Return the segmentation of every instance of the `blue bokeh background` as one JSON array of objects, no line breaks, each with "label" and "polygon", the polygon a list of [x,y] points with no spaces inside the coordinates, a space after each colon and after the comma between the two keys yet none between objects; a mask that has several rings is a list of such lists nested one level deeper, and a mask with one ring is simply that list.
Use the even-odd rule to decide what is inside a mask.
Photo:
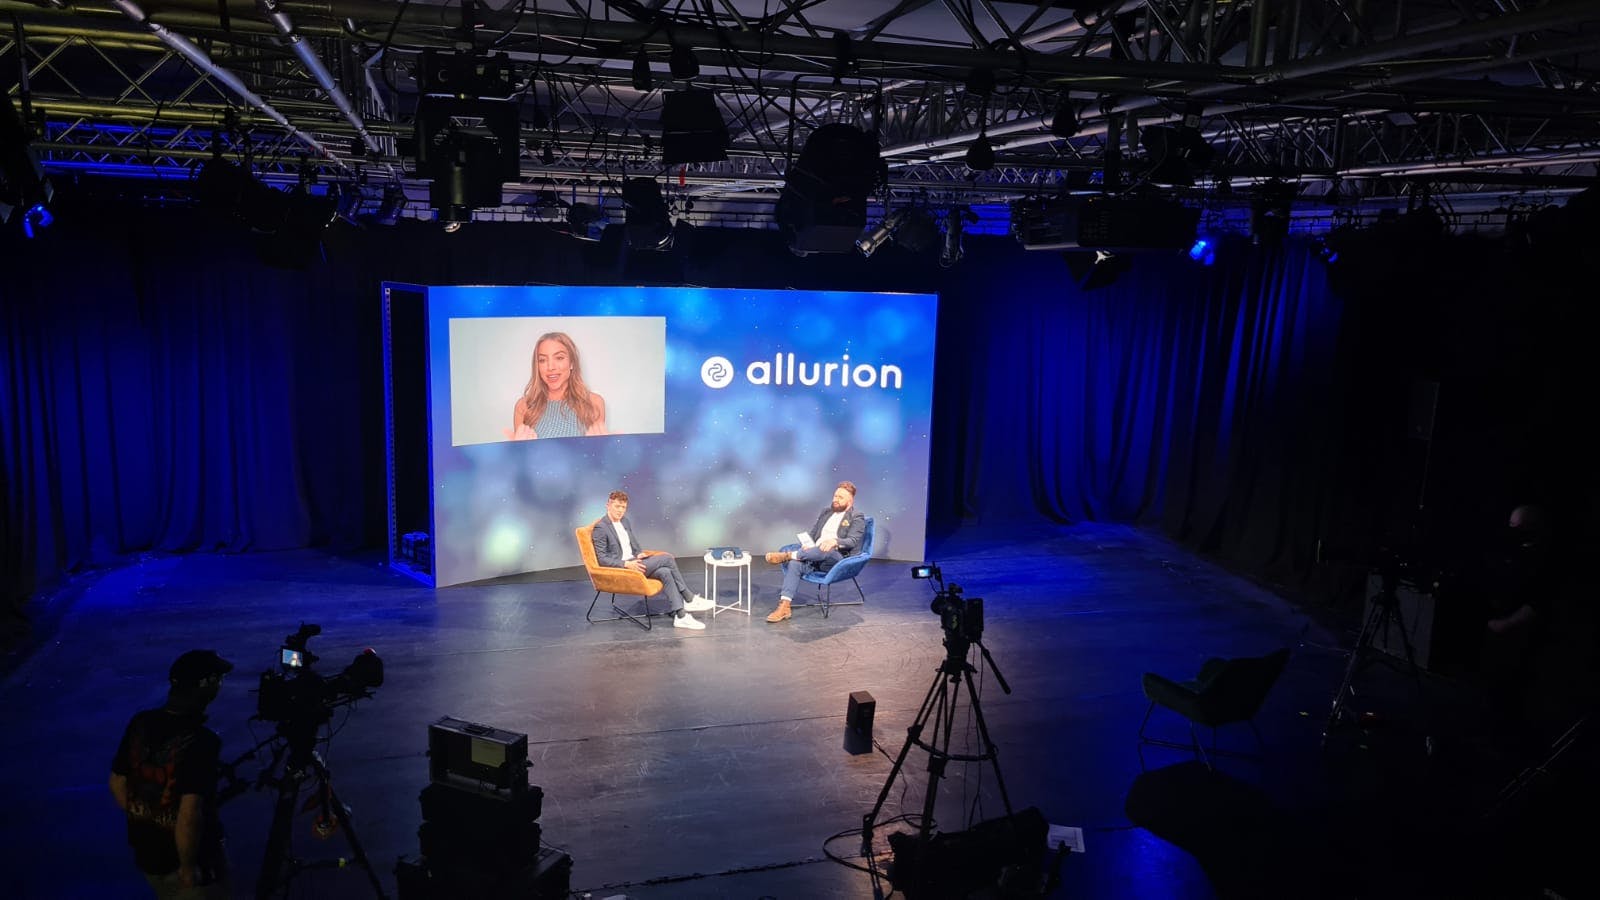
[{"label": "blue bokeh background", "polygon": [[[925,544],[936,308],[934,295],[681,288],[555,287],[433,287],[427,289],[432,453],[434,575],[439,586],[580,564],[572,529],[602,516],[606,494],[620,487],[631,496],[630,516],[647,546],[693,557],[713,545],[736,544],[758,552],[791,542],[796,531],[809,528],[841,479],[858,484],[857,507],[877,519],[877,555],[921,560]],[[663,433],[451,446],[449,323],[452,318],[597,315],[665,317],[666,421]],[[794,353],[796,366],[849,360],[849,366],[898,367],[899,385],[840,386],[836,371],[831,385],[752,384],[750,363],[775,361]],[[702,365],[713,356],[730,360],[734,377],[725,387],[712,387],[702,377]]]}]

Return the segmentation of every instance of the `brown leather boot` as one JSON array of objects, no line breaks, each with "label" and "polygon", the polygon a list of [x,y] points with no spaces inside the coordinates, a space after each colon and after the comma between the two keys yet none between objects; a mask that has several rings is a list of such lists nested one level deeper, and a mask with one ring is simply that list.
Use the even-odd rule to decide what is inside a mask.
[{"label": "brown leather boot", "polygon": [[779,565],[790,560],[790,553],[783,551],[772,551],[765,554],[765,560],[768,564]]},{"label": "brown leather boot", "polygon": [[791,601],[787,599],[781,599],[777,608],[765,618],[768,623],[776,623],[792,618]]}]

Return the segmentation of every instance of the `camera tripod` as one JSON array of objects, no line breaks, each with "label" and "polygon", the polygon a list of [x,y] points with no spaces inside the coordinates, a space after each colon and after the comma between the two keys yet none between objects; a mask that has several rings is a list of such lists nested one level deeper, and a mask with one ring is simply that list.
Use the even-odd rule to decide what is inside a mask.
[{"label": "camera tripod", "polygon": [[[1380,633],[1386,633],[1392,625],[1398,633],[1405,653],[1402,672],[1409,675],[1414,683],[1418,702],[1422,703],[1423,691],[1420,667],[1416,663],[1414,650],[1399,601],[1395,582],[1386,576],[1380,591],[1370,598],[1371,609],[1367,614],[1355,647],[1352,651],[1342,681],[1334,695],[1327,723],[1322,736],[1324,748],[1331,733],[1349,713],[1348,704],[1356,696],[1355,679],[1377,657],[1373,657],[1373,642]],[[1431,738],[1425,739],[1431,751]]]},{"label": "camera tripod", "polygon": [[[259,744],[240,759],[248,758],[267,745],[283,740],[273,751],[272,760],[257,780],[257,788],[276,787],[277,796],[255,894],[257,900],[264,900],[280,892],[287,896],[290,881],[303,870],[315,868],[344,868],[353,864],[364,870],[377,897],[386,900],[386,894],[375,870],[366,855],[350,817],[350,812],[333,789],[330,771],[312,747],[316,726],[313,722],[310,729],[282,725],[278,733]],[[353,852],[353,858],[342,857],[320,860],[303,860],[292,855],[292,831],[296,812],[318,810],[315,828],[325,837],[337,830],[343,833]],[[303,806],[299,800],[304,794],[307,798]]]},{"label": "camera tripod", "polygon": [[[976,644],[1005,694],[1012,691],[983,643],[947,629],[944,642],[947,652],[913,722],[908,728],[907,736],[871,811],[863,816],[862,851],[870,864],[875,886],[878,875],[871,848],[874,827],[895,781],[914,745],[928,753],[928,782],[917,832],[918,846],[926,846],[932,833],[937,792],[948,762],[990,762],[1007,816],[1013,813],[998,761],[997,749],[990,736],[973,681],[974,668],[967,660],[971,646]],[[976,722],[982,751],[975,754],[950,753],[950,741],[963,682],[966,687],[970,707]],[[930,736],[925,740],[922,733],[931,726]]]}]

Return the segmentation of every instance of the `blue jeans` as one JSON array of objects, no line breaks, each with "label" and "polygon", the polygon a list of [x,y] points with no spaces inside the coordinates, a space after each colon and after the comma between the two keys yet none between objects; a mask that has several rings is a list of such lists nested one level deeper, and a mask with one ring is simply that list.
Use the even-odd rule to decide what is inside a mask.
[{"label": "blue jeans", "polygon": [[826,572],[844,558],[837,549],[825,552],[815,546],[795,551],[799,560],[791,560],[782,564],[784,580],[779,598],[792,600],[796,597],[803,574],[814,572]]}]

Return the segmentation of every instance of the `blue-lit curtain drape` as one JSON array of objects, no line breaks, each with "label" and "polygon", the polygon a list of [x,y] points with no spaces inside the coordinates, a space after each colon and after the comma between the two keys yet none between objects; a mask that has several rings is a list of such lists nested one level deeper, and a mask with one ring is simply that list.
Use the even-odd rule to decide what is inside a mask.
[{"label": "blue-lit curtain drape", "polygon": [[377,288],[384,278],[432,283],[667,283],[939,292],[941,297],[930,508],[935,519],[1031,517],[1136,521],[1253,568],[1298,567],[1310,545],[1328,472],[1327,399],[1340,311],[1303,246],[1269,253],[1240,244],[1209,269],[1177,256],[1149,255],[1108,290],[1080,292],[1057,254],[1025,251],[1008,238],[968,239],[967,260],[947,270],[892,247],[873,257],[792,257],[769,231],[704,234],[674,254],[623,253],[614,245],[581,244],[533,226],[479,224],[454,236],[418,223],[387,229],[330,229],[325,260],[299,272],[265,267],[240,233],[189,211],[130,211],[59,226],[49,241],[7,240],[0,429],[7,503],[0,542],[8,594],[17,598],[68,571],[140,551],[255,550],[322,544],[379,546],[384,534],[382,375]]},{"label": "blue-lit curtain drape", "polygon": [[1004,517],[1042,515],[1061,521],[1088,519],[1151,524],[1188,543],[1254,568],[1296,567],[1308,551],[1332,460],[1326,450],[1341,304],[1326,290],[1325,272],[1302,246],[1267,252],[1240,243],[1210,269],[1168,256],[1142,257],[1133,271],[1102,291],[1080,292],[1052,254],[1028,254],[990,283],[989,296],[956,331],[979,336],[942,344],[940,363],[976,375],[966,397],[967,446],[962,471],[965,513]]}]

